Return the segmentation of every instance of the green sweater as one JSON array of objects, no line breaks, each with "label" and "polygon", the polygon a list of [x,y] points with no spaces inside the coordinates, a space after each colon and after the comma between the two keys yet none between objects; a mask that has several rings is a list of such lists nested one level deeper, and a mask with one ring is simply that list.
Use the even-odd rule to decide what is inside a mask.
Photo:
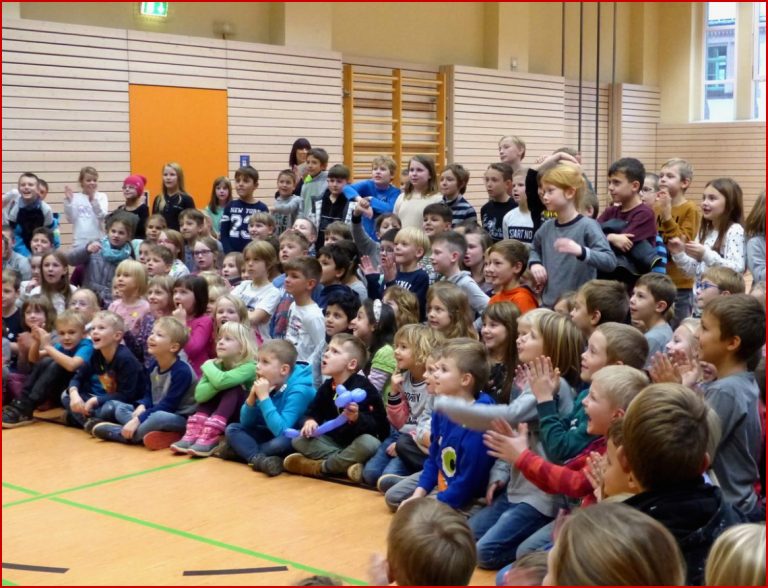
[{"label": "green sweater", "polygon": [[249,390],[256,378],[256,365],[254,361],[248,361],[229,370],[222,370],[219,360],[207,360],[201,367],[202,375],[195,389],[195,401],[201,403],[209,401],[222,391],[238,386],[243,386]]},{"label": "green sweater", "polygon": [[369,379],[380,392],[385,405],[391,388],[391,376],[396,369],[396,361],[394,357],[394,350],[392,345],[386,344],[377,351],[372,360]]},{"label": "green sweater", "polygon": [[556,463],[563,463],[576,456],[598,437],[587,433],[588,420],[582,402],[589,392],[588,386],[577,395],[572,412],[567,418],[562,418],[558,413],[556,401],[550,401],[537,404],[540,426],[539,437],[548,458]]}]

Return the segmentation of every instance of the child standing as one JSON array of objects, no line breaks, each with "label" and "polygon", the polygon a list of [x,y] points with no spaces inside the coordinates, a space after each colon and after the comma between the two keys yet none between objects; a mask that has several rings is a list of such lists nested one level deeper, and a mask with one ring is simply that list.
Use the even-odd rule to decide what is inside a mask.
[{"label": "child standing", "polygon": [[401,220],[403,228],[421,228],[423,220],[423,212],[425,207],[430,204],[442,202],[443,197],[437,190],[437,185],[435,165],[433,158],[421,155],[417,155],[410,159],[408,171],[409,176],[402,193],[398,197],[394,206],[394,212]]},{"label": "child standing", "polygon": [[460,264],[465,256],[467,248],[467,242],[464,236],[454,231],[447,231],[436,236],[432,243],[432,252],[431,257],[433,269],[443,277],[446,281],[455,285],[462,289],[469,299],[469,303],[474,315],[481,315],[487,306],[489,299],[472,278],[469,272],[460,270]]},{"label": "child standing", "polygon": [[271,244],[265,241],[255,241],[248,244],[244,250],[245,268],[249,279],[243,281],[232,290],[232,295],[241,299],[248,309],[249,320],[259,345],[270,338],[269,329],[269,321],[280,299],[280,292],[269,280],[270,273],[277,263],[277,254]]},{"label": "child standing", "polygon": [[232,186],[230,180],[226,177],[222,176],[215,179],[212,186],[210,202],[203,211],[211,220],[213,230],[217,238],[220,234],[220,227],[221,221],[225,207],[232,201]]},{"label": "child standing", "polygon": [[355,200],[365,218],[362,219],[362,225],[369,239],[376,241],[378,237],[384,230],[379,231],[376,227],[379,216],[393,213],[396,201],[400,193],[399,189],[392,184],[392,179],[396,173],[397,165],[392,158],[385,156],[380,156],[373,159],[372,166],[371,179],[351,184],[345,193],[351,200]]},{"label": "child standing", "polygon": [[189,271],[192,272],[198,271],[193,251],[195,243],[200,237],[204,229],[205,219],[205,215],[197,209],[186,209],[179,214],[180,232],[184,241],[184,256],[183,261]]},{"label": "child standing", "polygon": [[528,264],[529,255],[528,249],[522,242],[510,239],[506,239],[491,246],[487,251],[487,261],[485,271],[487,280],[494,287],[494,294],[488,302],[513,302],[523,314],[538,307],[538,302],[534,293],[526,286],[521,284],[520,279]]},{"label": "child standing", "polygon": [[527,170],[523,169],[519,169],[513,173],[512,196],[518,206],[507,212],[502,221],[503,233],[503,239],[513,239],[521,242],[529,246],[533,242],[534,224],[527,203],[527,198],[525,190],[525,186]]},{"label": "child standing", "polygon": [[676,289],[673,281],[667,275],[650,273],[642,276],[637,282],[633,293],[630,299],[630,312],[633,324],[639,328],[644,333],[649,345],[649,360],[645,367],[650,367],[650,359],[658,352],[662,352],[674,334],[668,322],[673,316],[672,308],[676,295]]},{"label": "child standing", "polygon": [[503,220],[510,211],[517,206],[511,196],[514,171],[512,167],[505,163],[491,163],[485,173],[485,186],[490,200],[481,207],[481,224],[491,237],[494,242],[498,242],[505,238],[503,227]]},{"label": "child standing", "polygon": [[38,177],[31,173],[23,173],[18,180],[18,189],[4,195],[3,200],[3,219],[8,221],[14,229],[16,235],[14,250],[18,253],[26,256],[30,256],[30,251],[32,235],[35,228],[42,227],[53,229],[54,223],[53,213],[49,205],[40,197]]},{"label": "child standing", "polygon": [[[429,250],[429,239],[420,228],[406,227],[397,232],[395,239],[395,252],[394,259],[395,267],[391,267],[386,263],[383,268],[384,272],[385,287],[392,285],[398,285],[415,294],[419,300],[421,316],[424,320],[426,313],[426,296],[429,285],[429,278],[427,272],[418,267],[419,262]],[[383,258],[382,263],[390,260],[387,258]]]},{"label": "child standing", "polygon": [[765,225],[766,217],[765,190],[763,190],[757,200],[745,223],[745,231],[747,240],[746,245],[746,263],[749,270],[753,277],[753,282],[765,281],[766,275],[766,255],[765,251],[766,245],[766,234]]},{"label": "child standing", "polygon": [[212,454],[225,430],[227,424],[241,405],[256,376],[256,366],[253,359],[258,351],[250,328],[238,323],[228,322],[219,329],[216,345],[216,359],[207,360],[202,366],[202,375],[195,389],[194,399],[198,404],[196,411],[187,419],[185,435],[170,447],[173,452],[188,454],[198,457],[207,457]]},{"label": "child standing", "polygon": [[123,319],[127,331],[136,333],[138,324],[143,317],[150,312],[150,305],[145,296],[148,287],[146,269],[137,261],[128,259],[121,262],[116,269],[115,280],[117,288],[120,293],[120,299],[113,301],[110,305],[108,310],[114,312]]},{"label": "child standing", "polygon": [[136,229],[134,235],[136,239],[145,239],[146,235],[146,226],[149,215],[149,209],[144,197],[144,190],[147,180],[144,176],[138,174],[134,174],[129,176],[124,180],[122,189],[125,203],[119,206],[117,210],[123,210],[132,213],[136,218]]},{"label": "child standing", "polygon": [[196,207],[193,198],[185,192],[183,170],[179,164],[171,162],[164,166],[162,172],[162,194],[156,197],[152,209],[152,214],[161,214],[166,222],[167,228],[177,231],[180,229],[179,216],[182,210]]},{"label": "child standing", "polygon": [[518,363],[518,355],[516,342],[518,334],[518,320],[521,313],[515,304],[508,302],[499,302],[488,305],[483,315],[482,320],[481,338],[488,352],[490,367],[490,371],[487,392],[497,404],[508,404],[521,393],[514,384],[516,370]]},{"label": "child standing", "polygon": [[469,226],[464,229],[464,233],[467,243],[467,250],[463,260],[463,264],[470,273],[472,278],[486,295],[492,295],[493,287],[486,280],[484,271],[485,261],[485,253],[490,246],[493,245],[493,241],[488,233],[478,225],[474,224]]},{"label": "child standing", "polygon": [[583,217],[577,211],[584,188],[584,180],[579,168],[571,164],[561,163],[545,172],[542,179],[544,193],[543,201],[547,208],[557,214],[557,218],[544,223],[535,235],[530,254],[529,267],[538,286],[543,287],[542,301],[545,306],[551,307],[562,292],[578,289],[585,282],[596,277],[597,271],[612,272],[616,265],[616,259],[605,236],[599,226],[594,220]]},{"label": "child standing", "polygon": [[324,192],[320,200],[313,204],[313,213],[318,231],[316,246],[319,250],[325,243],[325,230],[332,222],[339,221],[349,224],[354,207],[343,193],[349,181],[350,173],[346,166],[338,164],[331,167],[327,174],[327,181],[328,187]]},{"label": "child standing", "polygon": [[440,192],[443,197],[442,203],[449,207],[452,213],[452,220],[451,227],[455,228],[463,223],[468,222],[476,221],[477,214],[474,208],[464,197],[469,179],[469,173],[462,165],[454,163],[446,166],[440,176],[440,183],[439,181]]},{"label": "child standing", "polygon": [[213,324],[212,318],[207,314],[208,298],[208,285],[204,278],[197,276],[189,276],[175,280],[173,288],[173,303],[176,307],[171,315],[187,326],[190,331],[189,339],[184,349],[187,355],[188,361],[195,371],[196,375],[200,377],[202,364],[213,356],[212,342]]},{"label": "child standing", "polygon": [[104,233],[103,226],[104,219],[108,211],[108,204],[107,195],[97,191],[98,185],[98,173],[93,167],[87,166],[81,169],[78,179],[82,192],[75,193],[66,185],[65,190],[64,214],[73,225],[73,246],[78,247],[86,244],[91,241],[101,239]]},{"label": "child standing", "polygon": [[187,416],[194,410],[194,391],[196,378],[190,365],[178,357],[187,340],[188,334],[186,327],[174,318],[162,317],[155,322],[147,343],[147,350],[152,359],[149,369],[149,383],[138,406],[115,400],[108,403],[113,413],[112,419],[118,423],[104,422],[93,426],[92,435],[103,440],[144,445],[151,450],[165,449],[180,438],[186,427]]},{"label": "child standing", "polygon": [[220,238],[225,254],[234,251],[242,252],[251,239],[248,230],[248,222],[251,215],[256,211],[268,212],[267,206],[255,197],[255,192],[259,182],[259,172],[251,166],[245,166],[239,168],[235,174],[235,185],[238,198],[225,205],[220,224]]},{"label": "child standing", "polygon": [[608,322],[626,323],[629,310],[629,300],[626,289],[623,283],[613,280],[603,280],[595,279],[587,282],[579,288],[574,297],[573,309],[569,313],[570,318],[581,331],[584,337],[588,338],[599,325]]},{"label": "child standing", "polygon": [[[301,435],[292,441],[293,448],[300,453],[290,454],[284,461],[284,468],[291,473],[316,477],[347,473],[358,464],[363,464],[371,458],[388,434],[389,426],[380,394],[365,377],[357,373],[366,363],[368,354],[365,345],[353,335],[339,334],[331,340],[323,357],[322,372],[330,378],[323,383],[307,411],[307,420],[301,430]],[[318,437],[312,436],[320,424],[337,417],[340,413],[334,402],[336,387],[341,383],[349,390],[360,388],[367,393],[363,401],[349,403],[343,410],[347,423]]]},{"label": "child standing", "polygon": [[[662,165],[659,182],[660,188],[655,209],[659,230],[664,241],[667,246],[671,239],[677,238],[687,241],[692,241],[699,231],[701,219],[700,209],[691,201],[686,200],[685,195],[693,178],[693,169],[689,162],[682,159],[671,159]],[[693,278],[680,270],[674,260],[667,260],[667,273],[674,281],[678,291],[675,303],[675,325],[679,324],[683,319],[691,315],[693,302],[692,290],[694,285]]]},{"label": "child standing", "polygon": [[276,199],[272,206],[271,211],[276,225],[275,234],[278,238],[285,231],[290,229],[303,208],[303,202],[300,196],[294,193],[296,188],[296,176],[291,169],[285,169],[280,172],[277,179],[277,188]]},{"label": "child standing", "polygon": [[[732,178],[718,178],[707,183],[701,204],[702,220],[699,232],[695,241],[685,241],[679,237],[671,238],[667,244],[675,263],[685,275],[694,277],[697,283],[707,268],[715,266],[726,266],[741,274],[745,270],[744,230],[740,223],[742,218],[742,189]],[[693,296],[697,295],[699,287],[697,285]]]},{"label": "child standing", "polygon": [[311,148],[307,154],[306,159],[306,174],[303,178],[303,183],[301,189],[301,196],[303,204],[303,215],[311,215],[315,209],[316,203],[320,201],[328,186],[326,169],[328,164],[329,158],[327,151],[321,148]]},{"label": "child standing", "polygon": [[283,460],[291,451],[291,440],[284,435],[285,429],[295,427],[302,418],[315,395],[310,366],[296,363],[297,354],[294,346],[285,340],[267,341],[258,351],[258,375],[241,410],[239,423],[227,425],[226,436],[230,448],[255,471],[260,471],[272,477],[283,472]]}]

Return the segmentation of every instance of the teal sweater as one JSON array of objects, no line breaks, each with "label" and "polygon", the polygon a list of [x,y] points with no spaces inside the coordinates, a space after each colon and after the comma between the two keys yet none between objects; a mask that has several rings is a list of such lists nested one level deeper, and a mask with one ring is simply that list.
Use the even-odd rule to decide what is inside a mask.
[{"label": "teal sweater", "polygon": [[220,392],[238,386],[243,386],[249,390],[256,377],[256,364],[252,360],[228,370],[222,370],[219,360],[207,360],[201,367],[202,375],[195,389],[195,401],[199,403],[207,402],[216,396]]},{"label": "teal sweater", "polygon": [[594,440],[598,437],[587,433],[588,420],[582,402],[589,392],[589,388],[587,385],[576,397],[572,411],[565,419],[558,414],[558,409],[556,401],[550,401],[537,404],[540,427],[539,437],[548,458],[554,462],[561,464],[579,454]]}]

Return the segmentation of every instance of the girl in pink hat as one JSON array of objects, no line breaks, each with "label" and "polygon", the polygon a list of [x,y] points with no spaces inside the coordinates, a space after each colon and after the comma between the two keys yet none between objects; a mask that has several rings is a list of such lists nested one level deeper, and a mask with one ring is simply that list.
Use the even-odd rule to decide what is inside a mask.
[{"label": "girl in pink hat", "polygon": [[124,180],[122,189],[125,200],[125,203],[117,208],[131,213],[136,216],[138,220],[134,237],[141,240],[145,239],[146,224],[149,214],[149,209],[146,200],[144,190],[147,179],[142,175],[134,174],[129,176]]}]

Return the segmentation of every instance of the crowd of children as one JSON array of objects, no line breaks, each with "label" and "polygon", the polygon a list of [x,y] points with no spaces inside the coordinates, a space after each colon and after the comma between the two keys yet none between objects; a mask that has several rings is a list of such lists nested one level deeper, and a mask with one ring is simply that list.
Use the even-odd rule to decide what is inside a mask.
[{"label": "crowd of children", "polygon": [[[100,439],[202,458],[214,456],[242,463],[270,477],[288,473],[319,478],[341,477],[379,490],[394,515],[386,555],[371,566],[376,582],[420,585],[467,583],[475,566],[499,570],[498,583],[668,584],[765,580],[764,561],[743,544],[764,539],[765,481],[765,281],[765,192],[743,226],[742,190],[732,178],[716,178],[706,183],[700,207],[685,198],[694,173],[688,161],[672,159],[653,175],[635,158],[620,158],[607,172],[611,202],[602,212],[574,152],[564,148],[543,159],[537,169],[524,168],[525,143],[506,135],[484,176],[488,199],[478,213],[465,197],[469,174],[461,164],[447,165],[438,176],[434,160],[418,154],[410,160],[403,189],[392,184],[398,164],[387,156],[375,157],[368,180],[351,182],[351,171],[305,140],[298,140],[270,198],[258,200],[259,172],[249,165],[213,181],[209,204],[200,211],[185,190],[182,166],[171,162],[162,169],[162,192],[149,207],[143,175],[128,175],[123,184],[124,201],[113,212],[92,166],[80,170],[81,191],[65,190],[64,215],[72,225],[72,247],[59,250],[58,222],[46,200],[47,184],[33,173],[24,173],[3,201],[3,429],[28,425],[36,409],[63,405],[68,423]],[[750,294],[745,294],[745,269],[753,276]]]}]

